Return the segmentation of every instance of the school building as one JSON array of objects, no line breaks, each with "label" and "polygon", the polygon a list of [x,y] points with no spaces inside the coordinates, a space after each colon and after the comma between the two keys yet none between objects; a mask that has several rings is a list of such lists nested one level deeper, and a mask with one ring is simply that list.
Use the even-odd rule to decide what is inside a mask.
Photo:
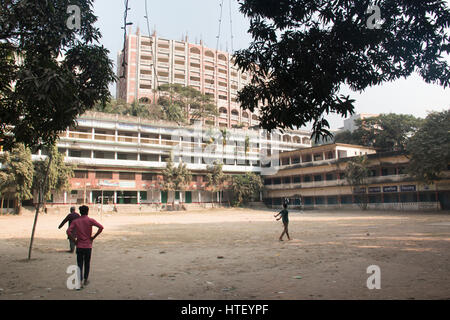
[{"label": "school building", "polygon": [[[269,133],[255,128],[239,129],[227,129],[226,140],[218,127],[197,125],[179,126],[171,122],[148,120],[136,117],[92,112],[88,112],[77,119],[77,127],[67,129],[60,137],[58,144],[59,151],[64,154],[66,162],[76,165],[75,176],[70,180],[72,192],[53,193],[49,205],[95,204],[114,205],[137,204],[146,205],[171,203],[198,204],[217,202],[219,195],[211,193],[207,186],[206,177],[209,167],[216,161],[224,162],[223,170],[225,174],[239,174],[247,172],[262,173],[261,157],[268,154],[272,155],[287,151],[311,147],[310,132],[296,130],[282,133]],[[193,176],[192,182],[186,189],[175,192],[166,192],[162,190],[163,180],[162,171],[171,155],[175,166],[181,161],[186,164]],[[32,155],[34,161],[41,159],[47,154],[44,149]],[[226,193],[222,199],[226,201]]]},{"label": "school building", "polygon": [[[412,210],[429,210],[450,209],[450,163],[447,171],[443,172],[443,179],[424,185],[416,181],[407,174],[408,159],[405,154],[398,152],[378,153],[373,149],[355,145],[351,145],[336,143],[281,153],[279,165],[275,168],[277,173],[264,177],[265,190],[264,201],[269,207],[280,207],[284,198],[290,199],[290,204],[297,206],[301,203],[305,209],[321,209],[358,208],[363,194],[367,194],[368,208],[373,209]],[[345,178],[345,171],[349,160],[359,155],[367,155],[369,162],[370,175],[365,186],[351,187]]]}]

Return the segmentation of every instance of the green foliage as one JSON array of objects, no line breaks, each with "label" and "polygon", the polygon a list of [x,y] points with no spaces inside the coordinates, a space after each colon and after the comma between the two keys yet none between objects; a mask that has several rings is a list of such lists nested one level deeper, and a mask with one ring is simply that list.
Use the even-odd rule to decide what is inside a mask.
[{"label": "green foliage", "polygon": [[[113,69],[113,63],[108,57],[108,50],[96,44],[102,35],[95,26],[97,18],[93,13],[92,0],[52,0],[40,1],[24,0],[22,1],[1,1],[0,32],[0,144],[9,150],[19,141],[30,147],[41,145],[49,145],[55,142],[59,133],[74,125],[77,117],[94,106],[99,101],[106,103],[110,96],[108,85],[116,79]],[[81,30],[71,30],[66,26],[70,15],[66,12],[69,5],[78,5],[81,13]]]},{"label": "green foliage", "polygon": [[358,139],[354,133],[348,130],[337,133],[338,134],[334,135],[333,140],[334,143],[341,143],[350,144],[361,145],[361,141]]},{"label": "green foliage", "polygon": [[[49,201],[52,192],[70,191],[70,180],[74,175],[74,166],[69,164],[65,163],[63,154],[58,151],[56,144],[49,149],[50,155],[44,160],[37,161],[34,163],[35,171],[34,169],[33,189],[37,191],[42,190],[46,190],[45,199]],[[52,162],[51,162],[48,174],[47,184],[45,187],[43,184],[45,180],[45,176],[48,166],[50,160],[50,156],[52,157]]]},{"label": "green foliage", "polygon": [[173,163],[172,157],[170,157],[165,168],[162,173],[164,180],[162,187],[163,191],[180,191],[187,188],[192,179],[192,174],[190,170],[188,170],[186,164],[180,163],[176,168]]},{"label": "green foliage", "polygon": [[95,111],[113,114],[126,115],[140,117],[145,119],[158,120],[165,119],[165,116],[162,107],[156,104],[152,103],[151,104],[134,101],[131,105],[122,100],[116,100],[112,99],[105,104],[98,103],[94,107],[93,111]]},{"label": "green foliage", "polygon": [[19,213],[22,200],[32,199],[32,187],[34,170],[31,155],[31,151],[22,144],[18,144],[9,152],[5,152],[0,155],[0,162],[3,166],[3,168],[0,172],[0,192],[3,197],[6,194],[13,194],[14,198],[16,201],[16,213]]},{"label": "green foliage", "polygon": [[253,39],[249,47],[236,53],[235,58],[238,66],[252,75],[252,81],[238,93],[238,99],[243,108],[252,111],[259,108],[261,126],[266,129],[302,127],[312,121],[316,139],[322,135],[330,136],[329,124],[325,118],[330,112],[345,116],[354,112],[354,100],[340,93],[343,85],[348,85],[353,91],[360,92],[369,87],[407,77],[416,71],[428,83],[437,83],[444,87],[450,86],[450,69],[446,57],[450,52],[449,38],[450,11],[445,1],[380,0],[375,2],[380,8],[384,22],[379,29],[367,27],[369,1],[301,0],[238,0],[241,12],[250,19],[249,32]]},{"label": "green foliage", "polygon": [[450,163],[450,109],[442,112],[431,112],[426,118],[422,126],[414,136],[410,140],[407,146],[407,151],[410,157],[408,170],[410,175],[424,183],[428,183],[440,179],[443,171],[447,170]]},{"label": "green foliage", "polygon": [[389,114],[383,114],[377,117],[356,120],[358,128],[354,133],[355,138],[359,140],[362,145],[373,147],[381,151],[402,151],[406,150],[406,146],[409,138],[418,130],[423,120],[410,115],[396,114],[391,113]]},{"label": "green foliage", "polygon": [[220,161],[215,161],[213,166],[207,166],[207,170],[208,172],[206,176],[207,185],[212,191],[213,192],[222,191],[224,187],[225,182],[227,181],[227,177],[223,172],[223,163],[219,162]]},{"label": "green foliage", "polygon": [[232,202],[233,206],[240,206],[244,205],[253,200],[258,199],[259,195],[263,188],[263,184],[262,179],[260,176],[253,173],[247,173],[242,175],[233,175],[231,179],[230,188],[232,196]]},{"label": "green foliage", "polygon": [[336,142],[360,145],[373,147],[380,151],[405,151],[408,141],[418,129],[423,121],[423,120],[410,115],[396,114],[391,113],[389,114],[381,114],[380,116],[356,120],[355,123],[358,128],[352,132],[348,131],[340,132],[334,137],[334,141]]},{"label": "green foliage", "polygon": [[[353,158],[347,162],[347,166],[345,172],[345,176],[348,183],[352,188],[358,200],[358,203],[363,210],[367,209],[368,200],[367,189],[368,183],[368,179],[370,175],[370,171],[368,167],[368,160],[367,156],[360,156]],[[365,188],[365,191],[362,193],[357,191],[361,188]]]}]

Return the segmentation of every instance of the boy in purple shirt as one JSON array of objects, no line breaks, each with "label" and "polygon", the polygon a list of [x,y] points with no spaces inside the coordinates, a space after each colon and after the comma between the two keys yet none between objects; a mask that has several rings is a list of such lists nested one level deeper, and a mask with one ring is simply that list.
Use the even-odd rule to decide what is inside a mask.
[{"label": "boy in purple shirt", "polygon": [[[80,215],[79,214],[75,212],[75,207],[71,207],[70,210],[70,212],[61,223],[58,228],[59,229],[61,229],[64,225],[67,221],[68,223],[70,228],[71,223],[76,219],[80,217]],[[70,249],[68,252],[73,253],[74,251],[75,245],[74,241],[71,240],[68,236]]]},{"label": "boy in purple shirt", "polygon": [[[88,279],[90,268],[90,264],[92,249],[92,243],[95,238],[103,231],[103,226],[95,220],[88,217],[89,207],[85,206],[80,206],[79,209],[81,217],[72,222],[72,223],[67,231],[69,238],[73,240],[77,247],[76,251],[77,257],[77,264],[80,269],[80,273],[81,281],[83,278],[83,264],[84,266],[84,285],[87,285],[89,283]],[[98,229],[96,234],[92,237],[92,226],[96,226]],[[72,235],[75,230],[76,238]]]}]

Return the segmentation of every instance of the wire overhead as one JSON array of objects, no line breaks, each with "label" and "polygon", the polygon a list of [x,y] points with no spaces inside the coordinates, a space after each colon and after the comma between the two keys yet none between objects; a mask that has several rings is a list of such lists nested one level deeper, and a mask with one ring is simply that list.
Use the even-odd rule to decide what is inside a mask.
[{"label": "wire overhead", "polygon": [[122,53],[123,53],[122,60],[122,74],[119,78],[125,78],[126,76],[126,68],[127,64],[126,53],[127,30],[127,26],[134,24],[132,23],[127,21],[128,17],[128,12],[130,9],[128,4],[130,0],[125,0],[124,22],[124,24],[122,28],[124,31],[124,41]]},{"label": "wire overhead", "polygon": [[218,33],[217,37],[216,50],[220,49],[219,48],[219,44],[221,32],[221,27],[223,12],[223,6],[224,0],[221,0],[220,7],[219,24]]},{"label": "wire overhead", "polygon": [[233,40],[234,39],[233,30],[232,12],[232,2],[233,1],[229,0],[229,5],[230,23],[230,28],[231,46],[231,53],[234,53],[234,49]]},{"label": "wire overhead", "polygon": [[[156,50],[153,50],[153,44],[151,41],[152,52],[153,70],[155,82],[155,88],[157,89],[159,86],[158,75],[156,69]],[[148,5],[147,0],[145,0],[145,16],[144,16],[146,20],[147,30],[149,38],[152,39],[152,37],[150,31],[150,27],[148,11]],[[155,38],[155,49],[156,47],[156,36]]]}]

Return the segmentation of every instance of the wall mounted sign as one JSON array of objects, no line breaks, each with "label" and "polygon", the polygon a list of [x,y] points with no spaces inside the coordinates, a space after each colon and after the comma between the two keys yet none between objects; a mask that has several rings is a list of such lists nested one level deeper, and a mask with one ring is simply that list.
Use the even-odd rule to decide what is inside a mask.
[{"label": "wall mounted sign", "polygon": [[383,188],[383,192],[396,192],[398,191],[398,187],[396,186],[384,186]]},{"label": "wall mounted sign", "polygon": [[416,185],[401,185],[400,188],[400,190],[405,192],[412,191],[416,191]]}]

